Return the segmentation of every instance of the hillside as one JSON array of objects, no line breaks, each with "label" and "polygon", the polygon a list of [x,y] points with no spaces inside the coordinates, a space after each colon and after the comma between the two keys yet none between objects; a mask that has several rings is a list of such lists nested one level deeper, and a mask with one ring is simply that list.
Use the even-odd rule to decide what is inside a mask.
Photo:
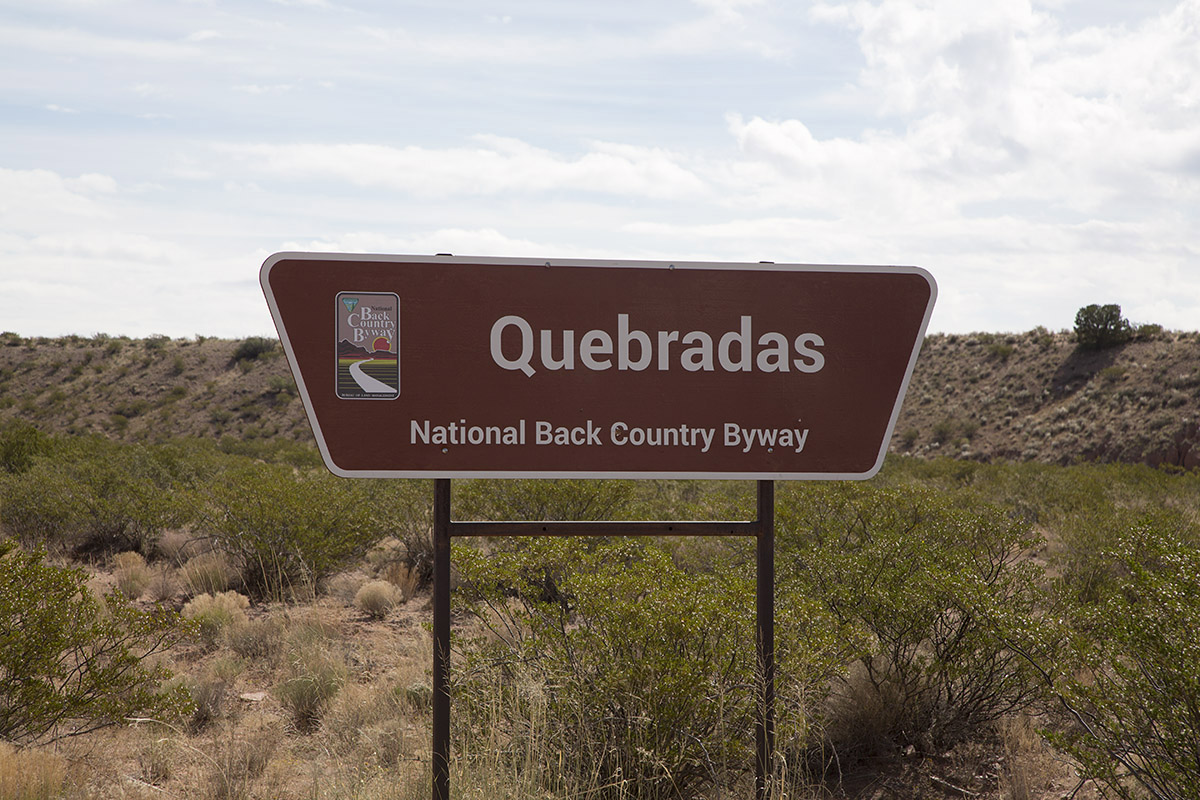
[{"label": "hillside", "polygon": [[[891,445],[892,452],[923,456],[944,455],[986,461],[999,459],[1067,464],[1080,460],[1120,461],[1200,467],[1200,333],[1159,332],[1119,347],[1098,351],[1080,351],[1069,333],[1038,329],[1019,334],[932,335],[926,340]],[[108,336],[27,339],[7,332],[0,335],[0,421],[18,416],[48,431],[102,434],[119,440],[157,440],[179,436],[249,439],[275,437],[311,444],[312,435],[280,347],[268,340],[174,339],[159,337],[138,340]]]},{"label": "hillside", "polygon": [[1077,349],[1072,333],[1051,333],[1040,329],[1021,334],[933,335],[925,341],[891,445],[893,452],[927,455],[938,454],[989,461],[997,459],[1065,464],[1081,461],[1138,462],[1200,467],[1200,333],[1161,332],[1111,349],[1088,351]]}]

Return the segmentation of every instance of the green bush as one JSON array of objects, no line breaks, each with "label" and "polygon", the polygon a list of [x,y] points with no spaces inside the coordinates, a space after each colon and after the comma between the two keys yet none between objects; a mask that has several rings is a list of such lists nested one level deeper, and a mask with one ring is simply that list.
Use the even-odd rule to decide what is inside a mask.
[{"label": "green bush", "polygon": [[1102,349],[1125,343],[1133,338],[1133,330],[1128,320],[1122,317],[1120,306],[1115,304],[1100,305],[1092,304],[1079,309],[1075,319],[1075,334],[1079,346],[1084,349]]},{"label": "green bush", "polygon": [[277,345],[277,340],[263,337],[249,337],[241,342],[235,349],[233,356],[235,362],[248,362],[259,358],[274,351]]},{"label": "green bush", "polygon": [[547,790],[574,790],[597,785],[607,786],[612,795],[644,798],[691,797],[704,788],[722,784],[753,767],[755,669],[753,584],[748,574],[695,575],[679,571],[664,552],[653,547],[626,543],[603,544],[590,550],[577,540],[537,540],[521,551],[487,555],[465,547],[457,557],[471,609],[493,635],[465,642],[465,664],[453,674],[463,753],[482,740],[491,758],[501,751],[520,763],[530,739],[545,743],[545,751],[561,757],[553,763],[536,765]]},{"label": "green bush", "polygon": [[323,471],[303,473],[285,465],[246,463],[219,473],[207,491],[208,506],[203,518],[215,546],[228,555],[240,573],[245,587],[252,596],[284,599],[299,587],[310,587],[362,555],[389,531],[388,507],[367,482],[339,479]]},{"label": "green bush", "polygon": [[169,672],[147,657],[171,645],[180,633],[175,616],[165,611],[139,612],[119,593],[108,594],[101,603],[88,591],[82,570],[59,568],[46,563],[42,552],[21,551],[10,542],[0,544],[0,738],[23,743],[54,740],[124,723],[131,717],[173,718],[186,711],[189,703],[185,691],[160,689]]},{"label": "green bush", "polygon": [[49,450],[50,440],[33,426],[20,420],[11,420],[0,427],[0,470],[12,474],[22,473],[32,466],[36,457],[44,454]]},{"label": "green bush", "polygon": [[1015,350],[1014,346],[1010,344],[1002,342],[993,342],[986,345],[986,350],[989,355],[1002,361],[1006,360],[1012,355]]},{"label": "green bush", "polygon": [[1200,669],[1200,549],[1156,527],[1142,525],[1118,534],[1114,546],[1105,552],[1122,578],[1115,591],[1107,592],[1099,602],[1079,608],[1069,661],[1064,665],[1045,664],[1046,674],[1054,683],[1061,703],[1075,722],[1054,740],[1079,761],[1085,774],[1101,783],[1108,796],[1136,800],[1148,796],[1162,800],[1183,800],[1200,797],[1200,751],[1197,747],[1197,733],[1200,729]]},{"label": "green bush", "polygon": [[[1039,694],[1036,672],[1009,644],[1018,643],[1022,652],[1053,653],[1055,637],[1038,625],[1040,568],[1019,554],[1034,543],[1027,522],[996,509],[974,504],[969,511],[955,506],[946,496],[919,488],[879,488],[869,485],[830,485],[801,489],[785,495],[778,511],[781,576],[786,593],[818,598],[835,620],[863,632],[869,645],[846,674],[825,722],[828,741],[845,758],[912,746],[923,752],[936,752],[977,735],[1006,714],[1029,707]],[[845,718],[873,706],[887,711],[871,720]]]},{"label": "green bush", "polygon": [[0,514],[8,530],[26,543],[42,543],[85,550],[136,550],[147,555],[163,529],[185,523],[193,513],[189,494],[182,484],[188,480],[176,455],[166,448],[116,444],[99,438],[65,439],[54,444],[52,450],[34,459],[26,469],[3,480],[3,503]]},{"label": "green bush", "polygon": [[1161,324],[1149,323],[1137,325],[1134,330],[1134,335],[1137,340],[1142,341],[1150,341],[1159,340],[1164,338],[1164,329]]},{"label": "green bush", "polygon": [[455,518],[486,520],[602,520],[624,517],[634,493],[632,484],[626,481],[570,479],[562,480],[523,479],[519,480],[481,480],[463,481],[455,488]]}]

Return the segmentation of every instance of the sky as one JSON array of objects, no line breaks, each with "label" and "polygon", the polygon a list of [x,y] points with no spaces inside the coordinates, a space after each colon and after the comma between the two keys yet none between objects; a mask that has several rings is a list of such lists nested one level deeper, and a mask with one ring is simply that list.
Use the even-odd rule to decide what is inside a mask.
[{"label": "sky", "polygon": [[1131,322],[1200,330],[1200,0],[510,0],[0,0],[0,328],[24,335],[245,336],[275,333],[258,281],[259,266],[274,251],[318,251],[527,257],[917,265],[933,273],[940,289],[931,332],[1012,331],[1071,328],[1077,309],[1092,303],[1118,303]]}]

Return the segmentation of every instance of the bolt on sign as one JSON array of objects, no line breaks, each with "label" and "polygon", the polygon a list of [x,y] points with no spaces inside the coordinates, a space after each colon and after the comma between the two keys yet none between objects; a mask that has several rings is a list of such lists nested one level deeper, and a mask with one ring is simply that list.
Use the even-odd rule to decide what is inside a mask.
[{"label": "bolt on sign", "polygon": [[471,257],[279,253],[266,259],[259,276],[325,462],[336,475],[365,477],[540,477],[830,479],[868,478],[880,468],[936,297],[936,282],[917,267],[519,259]]}]

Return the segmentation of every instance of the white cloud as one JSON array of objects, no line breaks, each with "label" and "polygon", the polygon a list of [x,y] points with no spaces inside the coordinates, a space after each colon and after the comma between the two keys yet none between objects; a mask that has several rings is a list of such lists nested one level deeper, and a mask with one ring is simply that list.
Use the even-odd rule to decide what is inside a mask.
[{"label": "white cloud", "polygon": [[290,91],[293,87],[289,84],[261,85],[257,84],[234,85],[233,90],[239,92],[255,95]]},{"label": "white cloud", "polygon": [[96,203],[90,195],[115,191],[115,181],[107,176],[87,174],[74,178],[65,178],[50,170],[15,170],[0,168],[0,218],[3,222],[3,230],[8,233],[34,233],[61,229],[70,224],[78,224],[80,220],[110,218],[112,213]]},{"label": "white cloud", "polygon": [[812,6],[772,0],[692,0],[684,3],[579,5],[538,1],[507,11],[483,3],[396,11],[387,4],[307,8],[241,0],[163,4],[137,0],[105,5],[46,0],[55,12],[22,17],[52,22],[0,26],[0,49],[30,66],[9,89],[34,122],[8,120],[0,192],[0,289],[78,279],[82,294],[107,298],[107,272],[205,317],[168,332],[221,332],[262,306],[250,275],[269,251],[286,247],[352,251],[920,264],[934,271],[943,287],[934,329],[1064,327],[1085,302],[1120,302],[1131,317],[1192,329],[1200,317],[1200,259],[1195,231],[1200,206],[1200,0],[1123,4],[1118,0],[999,0],[983,5],[946,0],[823,0]]},{"label": "white cloud", "polygon": [[529,256],[544,256],[551,251],[548,245],[530,240],[510,237],[493,228],[472,229],[445,228],[407,236],[393,236],[372,232],[348,232],[334,238],[284,242],[280,249],[284,251],[366,253],[450,253],[456,255],[486,255],[501,254],[514,257]]},{"label": "white cloud", "polygon": [[132,87],[132,91],[139,96],[145,98],[162,97],[170,93],[165,87],[147,82],[142,82]]},{"label": "white cloud", "polygon": [[586,154],[571,158],[506,137],[478,136],[479,147],[434,149],[413,146],[401,147],[371,144],[225,144],[217,149],[236,157],[245,168],[274,174],[292,180],[332,180],[365,187],[384,187],[432,197],[523,192],[573,191],[619,194],[660,198],[683,196],[705,191],[704,182],[680,162],[682,158],[662,149],[594,143]]},{"label": "white cloud", "polygon": [[162,61],[194,60],[206,56],[205,52],[189,43],[115,36],[67,27],[50,28],[16,25],[2,25],[0,29],[0,45],[10,53],[32,51],[43,54],[52,53],[70,58],[91,57],[115,58],[121,60],[132,58]]},{"label": "white cloud", "polygon": [[881,116],[879,130],[867,130],[855,139],[817,139],[800,120],[729,119],[744,155],[770,168],[756,200],[785,206],[788,185],[810,198],[814,190],[842,213],[930,214],[963,213],[972,205],[999,201],[1032,204],[1042,213],[1111,216],[1136,220],[1149,211],[1200,199],[1200,33],[1200,0],[1184,0],[1170,14],[1147,21],[1134,30],[1092,29],[1065,35],[1051,18],[1033,10],[1025,0],[1000,0],[985,7],[948,0],[886,0],[816,6],[815,18],[856,28],[866,61],[860,86],[874,93]]}]

